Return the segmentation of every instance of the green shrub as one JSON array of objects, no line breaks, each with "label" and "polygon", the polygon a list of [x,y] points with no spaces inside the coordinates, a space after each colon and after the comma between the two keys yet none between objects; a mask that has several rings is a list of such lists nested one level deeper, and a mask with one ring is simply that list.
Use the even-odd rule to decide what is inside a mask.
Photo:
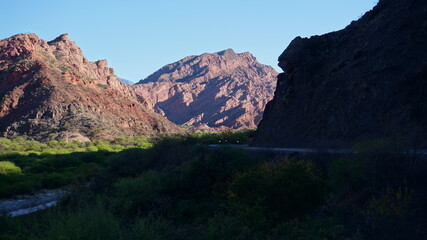
[{"label": "green shrub", "polygon": [[284,161],[277,163],[266,163],[254,170],[249,171],[237,174],[231,184],[229,193],[230,199],[234,202],[236,213],[243,216],[247,215],[251,217],[259,211],[273,222],[280,222],[302,216],[312,211],[322,202],[327,190],[325,182],[319,175],[311,162],[300,160],[285,159]]},{"label": "green shrub", "polygon": [[123,231],[120,224],[120,220],[107,210],[101,203],[98,202],[91,205],[80,205],[75,209],[51,210],[42,215],[42,221],[37,220],[35,216],[31,221],[34,225],[27,226],[30,228],[28,239],[41,240],[55,240],[59,239],[64,240],[81,239],[92,240],[101,240],[99,239],[112,240],[123,239]]},{"label": "green shrub", "polygon": [[0,161],[0,175],[12,175],[21,174],[21,168],[17,166],[12,162],[6,161]]},{"label": "green shrub", "polygon": [[112,192],[113,196],[112,204],[114,209],[119,212],[127,214],[133,214],[143,212],[147,212],[151,210],[155,210],[155,207],[160,207],[162,204],[163,176],[159,172],[150,170],[135,178],[124,178],[119,180],[114,184]]},{"label": "green shrub", "polygon": [[377,217],[381,217],[382,216],[386,217],[394,215],[397,216],[402,216],[406,214],[408,210],[410,204],[413,198],[414,191],[412,190],[403,189],[400,187],[397,189],[388,188],[382,195],[378,196],[374,196],[370,199],[368,204],[364,210],[363,213],[368,216]]},{"label": "green shrub", "polygon": [[346,191],[360,189],[366,183],[366,179],[364,171],[363,160],[352,158],[343,158],[339,159],[333,160],[331,165],[329,169],[329,181],[332,188],[337,191]]},{"label": "green shrub", "polygon": [[86,149],[86,151],[91,152],[95,152],[99,150],[96,146],[87,146]]},{"label": "green shrub", "polygon": [[353,149],[357,153],[345,159],[336,160],[332,163],[330,171],[331,182],[334,187],[341,189],[346,188],[356,190],[367,187],[381,189],[390,186],[396,187],[400,185],[404,176],[409,177],[406,172],[408,169],[406,165],[407,163],[403,154],[404,150],[396,146],[391,141],[380,139],[373,139],[356,145]]},{"label": "green shrub", "polygon": [[355,238],[348,238],[347,233],[344,226],[337,224],[331,219],[318,220],[308,219],[305,222],[294,218],[294,220],[281,224],[277,228],[273,230],[272,236],[269,240],[292,240],[296,239],[301,240],[322,240],[326,239],[331,240],[344,240],[357,239]]},{"label": "green shrub", "polygon": [[126,239],[137,240],[143,239],[158,240],[166,240],[181,239],[176,232],[175,228],[171,222],[165,220],[158,217],[157,218],[149,216],[150,217],[145,217],[137,220],[131,227],[127,234]]},{"label": "green shrub", "polygon": [[255,131],[253,130],[243,130],[241,131],[234,131],[236,132],[231,131],[227,132],[211,133],[193,133],[189,138],[199,143],[212,144],[247,144],[249,140],[253,135]]},{"label": "green shrub", "polygon": [[216,216],[215,216],[208,220],[207,224],[202,228],[199,234],[195,239],[216,240],[242,239],[248,239],[247,235],[251,235],[253,234],[248,227],[244,226],[239,220],[239,219],[233,216],[229,216],[221,214]]},{"label": "green shrub", "polygon": [[67,176],[66,175],[54,172],[55,173],[50,173],[43,177],[42,182],[41,182],[43,187],[45,188],[49,188],[51,189],[63,186],[69,184],[71,181],[71,179]]}]

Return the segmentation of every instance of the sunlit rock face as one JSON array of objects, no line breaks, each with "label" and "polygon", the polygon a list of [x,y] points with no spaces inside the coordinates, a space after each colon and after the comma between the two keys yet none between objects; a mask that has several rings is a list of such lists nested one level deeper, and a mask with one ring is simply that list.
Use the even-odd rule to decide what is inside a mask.
[{"label": "sunlit rock face", "polygon": [[27,135],[42,139],[47,137],[68,136],[67,139],[76,139],[69,136],[75,136],[79,139],[100,139],[126,135],[154,135],[160,133],[167,133],[182,132],[179,128],[161,116],[155,113],[139,102],[131,87],[119,81],[115,75],[113,69],[109,68],[106,59],[91,63],[84,57],[79,47],[64,34],[50,42],[40,39],[36,34],[19,34],[0,41],[0,135],[9,137]]},{"label": "sunlit rock face", "polygon": [[186,57],[177,62],[167,65],[133,86],[137,94],[146,101],[147,105],[163,115],[176,124],[180,124],[195,126],[215,128],[219,129],[225,127],[236,129],[246,129],[255,128],[261,118],[266,103],[273,97],[276,81],[277,72],[270,66],[260,64],[253,55],[248,52],[242,53],[235,53],[231,48],[217,53]]}]

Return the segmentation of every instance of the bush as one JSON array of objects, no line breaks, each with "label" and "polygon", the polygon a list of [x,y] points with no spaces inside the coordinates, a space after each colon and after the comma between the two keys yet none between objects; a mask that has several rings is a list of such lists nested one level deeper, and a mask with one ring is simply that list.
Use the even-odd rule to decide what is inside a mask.
[{"label": "bush", "polygon": [[344,226],[336,224],[332,219],[319,220],[307,219],[305,222],[294,218],[294,220],[281,224],[277,228],[273,230],[273,236],[269,239],[274,240],[292,240],[296,239],[301,240],[322,240],[326,239],[331,240],[342,240],[351,239],[346,237],[346,231]]},{"label": "bush", "polygon": [[333,161],[329,170],[330,182],[332,187],[337,191],[348,190],[360,190],[367,187],[377,189],[381,189],[388,186],[398,187],[402,181],[402,177],[408,178],[406,163],[407,164],[403,155],[403,150],[397,148],[389,141],[378,139],[374,139],[357,144],[353,149],[357,153],[345,159],[338,159]]},{"label": "bush", "polygon": [[193,239],[217,240],[242,239],[251,239],[247,235],[253,234],[248,227],[244,226],[239,220],[239,219],[233,216],[229,216],[221,214],[208,220],[207,224],[201,230],[198,236]]},{"label": "bush", "polygon": [[149,216],[144,218],[139,219],[132,225],[128,235],[126,239],[137,240],[143,239],[156,240],[166,240],[181,239],[176,232],[175,228],[171,222],[162,219],[158,217],[157,218]]},{"label": "bush", "polygon": [[112,203],[113,208],[115,211],[127,214],[132,215],[144,212],[145,213],[155,209],[157,207],[161,207],[162,205],[163,176],[159,172],[150,170],[135,178],[124,178],[119,180],[114,184],[112,192],[113,196]]},{"label": "bush", "polygon": [[360,189],[366,183],[366,179],[364,171],[363,161],[359,159],[349,158],[339,159],[333,160],[331,165],[329,169],[329,181],[332,188],[337,191],[344,191],[355,190]]},{"label": "bush", "polygon": [[[26,219],[29,222],[33,224],[29,225],[24,222],[20,224],[28,227],[28,234],[25,239],[38,240],[55,240],[59,239],[64,240],[81,239],[92,240],[97,240],[101,239],[110,240],[123,239],[123,231],[120,224],[120,220],[111,213],[99,202],[91,205],[81,204],[75,209],[53,209],[43,213],[39,213]],[[43,221],[38,220],[43,218]]]},{"label": "bush", "polygon": [[14,175],[21,174],[21,168],[17,166],[12,162],[6,161],[0,161],[0,175]]},{"label": "bush", "polygon": [[300,217],[314,210],[322,202],[327,190],[325,182],[318,174],[312,163],[302,160],[285,159],[284,161],[277,163],[266,163],[254,170],[237,174],[230,187],[230,199],[234,201],[235,209],[239,215],[252,217],[260,211],[272,223],[282,222],[296,217]]},{"label": "bush", "polygon": [[366,208],[363,212],[366,215],[372,217],[387,217],[395,215],[396,216],[404,216],[407,212],[409,208],[409,204],[410,204],[413,198],[414,191],[412,190],[402,189],[400,186],[397,190],[389,188],[382,195],[378,196],[373,196],[370,200]]}]

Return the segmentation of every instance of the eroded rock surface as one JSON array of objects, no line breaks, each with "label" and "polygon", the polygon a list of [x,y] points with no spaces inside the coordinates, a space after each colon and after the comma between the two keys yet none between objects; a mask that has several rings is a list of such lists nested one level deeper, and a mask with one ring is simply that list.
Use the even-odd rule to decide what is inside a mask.
[{"label": "eroded rock surface", "polygon": [[275,87],[277,72],[270,66],[260,64],[253,55],[248,52],[242,53],[235,53],[231,48],[217,53],[186,57],[177,62],[165,66],[145,79],[132,86],[140,97],[147,105],[173,122],[180,125],[190,125],[196,128],[205,127],[215,128],[226,127],[236,129],[242,129],[255,128],[261,118],[266,103],[272,98]]},{"label": "eroded rock surface", "polygon": [[20,34],[0,41],[0,135],[8,137],[23,135],[35,136],[39,138],[54,137],[63,131],[65,136],[76,136],[81,139],[100,139],[123,135],[152,135],[162,133],[182,132],[179,128],[160,115],[156,114],[138,101],[136,96],[130,86],[120,82],[114,74],[113,69],[109,68],[106,59],[91,63],[84,57],[79,47],[64,34],[50,42],[40,39],[36,34]]}]

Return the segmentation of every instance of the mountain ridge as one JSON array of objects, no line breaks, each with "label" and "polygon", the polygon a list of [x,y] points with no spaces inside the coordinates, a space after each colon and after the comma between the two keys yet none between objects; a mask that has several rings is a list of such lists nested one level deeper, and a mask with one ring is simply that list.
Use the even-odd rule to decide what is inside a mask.
[{"label": "mountain ridge", "polygon": [[146,101],[147,105],[177,124],[216,128],[223,127],[238,129],[255,128],[259,121],[266,102],[272,97],[276,81],[277,72],[270,66],[260,64],[250,52],[236,53],[231,48],[215,53],[206,53],[199,55],[188,56],[176,62],[166,65],[133,86],[138,95]]},{"label": "mountain ridge", "polygon": [[154,135],[162,133],[183,132],[178,127],[153,112],[140,103],[130,86],[120,82],[105,59],[90,63],[84,56],[80,48],[68,38],[68,34],[63,34],[49,42],[41,39],[35,34],[18,34],[0,41],[0,131],[3,136],[10,137],[22,135],[36,136],[43,139],[54,134],[59,135],[63,134],[76,136],[80,139],[101,139],[124,135]]}]

